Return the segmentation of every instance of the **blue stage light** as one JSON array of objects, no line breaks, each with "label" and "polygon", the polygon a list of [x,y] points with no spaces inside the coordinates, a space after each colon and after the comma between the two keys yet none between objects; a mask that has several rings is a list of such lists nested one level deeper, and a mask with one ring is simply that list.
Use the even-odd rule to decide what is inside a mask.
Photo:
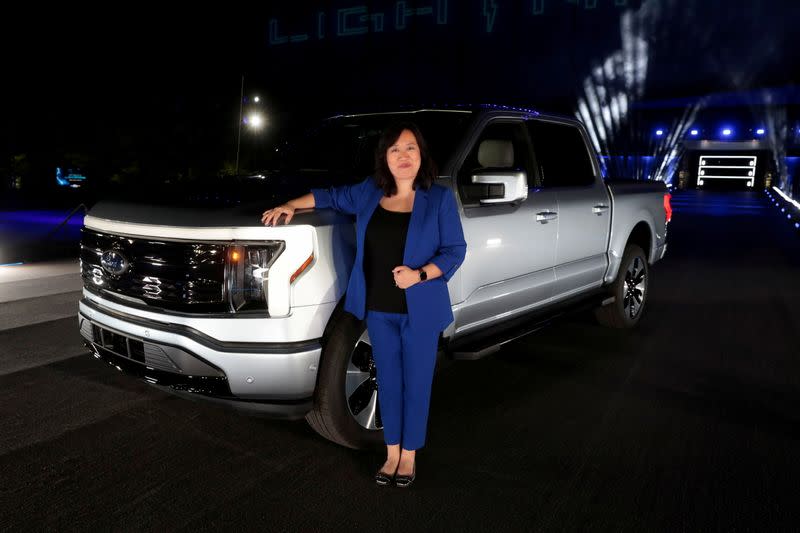
[{"label": "blue stage light", "polygon": [[657,129],[655,133],[658,136],[662,136],[664,133],[665,132],[661,129]]},{"label": "blue stage light", "polygon": [[732,134],[732,130],[729,128],[724,128],[722,131],[722,135],[725,136],[729,136]]},{"label": "blue stage light", "polygon": [[696,129],[692,129],[690,132],[691,135],[693,136],[697,136],[699,133],[700,132]]},{"label": "blue stage light", "polygon": [[759,135],[763,135],[765,134],[765,130],[764,128],[760,128],[756,130],[756,134]]}]

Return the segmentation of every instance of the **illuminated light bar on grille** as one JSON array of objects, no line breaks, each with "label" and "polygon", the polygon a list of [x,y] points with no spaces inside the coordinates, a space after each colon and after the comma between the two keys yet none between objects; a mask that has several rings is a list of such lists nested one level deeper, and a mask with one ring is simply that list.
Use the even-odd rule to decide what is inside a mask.
[{"label": "illuminated light bar on grille", "polygon": [[704,155],[700,157],[697,175],[697,186],[703,186],[706,179],[732,179],[747,180],[747,187],[754,187],[757,160],[757,156],[710,155]]}]

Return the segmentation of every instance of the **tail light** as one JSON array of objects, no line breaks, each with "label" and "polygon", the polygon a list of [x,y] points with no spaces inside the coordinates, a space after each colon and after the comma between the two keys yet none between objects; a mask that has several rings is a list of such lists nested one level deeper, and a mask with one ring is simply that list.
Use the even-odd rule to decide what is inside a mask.
[{"label": "tail light", "polygon": [[664,193],[664,198],[663,202],[665,211],[666,222],[669,223],[672,217],[671,196],[670,192],[665,194]]}]

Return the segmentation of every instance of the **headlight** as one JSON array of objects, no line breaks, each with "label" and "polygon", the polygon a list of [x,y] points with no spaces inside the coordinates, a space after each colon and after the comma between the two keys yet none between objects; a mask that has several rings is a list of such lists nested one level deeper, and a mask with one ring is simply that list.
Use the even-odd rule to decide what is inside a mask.
[{"label": "headlight", "polygon": [[254,310],[267,311],[269,269],[284,249],[285,245],[283,241],[268,241],[257,245],[233,245],[228,247],[226,261],[226,287],[231,312]]}]

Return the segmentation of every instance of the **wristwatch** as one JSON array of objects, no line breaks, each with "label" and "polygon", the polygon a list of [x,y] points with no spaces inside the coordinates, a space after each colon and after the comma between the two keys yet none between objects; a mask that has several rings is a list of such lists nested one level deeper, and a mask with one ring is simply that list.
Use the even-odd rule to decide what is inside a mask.
[{"label": "wristwatch", "polygon": [[420,281],[426,281],[427,279],[427,274],[425,270],[423,268],[419,268],[418,270],[420,277]]}]

